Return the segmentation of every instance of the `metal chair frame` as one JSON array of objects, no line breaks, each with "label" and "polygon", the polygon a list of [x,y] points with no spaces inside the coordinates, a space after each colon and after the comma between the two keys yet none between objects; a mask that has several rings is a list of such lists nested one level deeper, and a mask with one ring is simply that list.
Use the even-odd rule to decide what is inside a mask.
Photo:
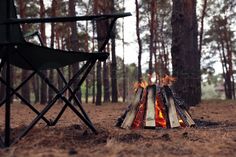
[{"label": "metal chair frame", "polygon": [[[83,108],[81,103],[76,95],[76,91],[77,92],[91,70],[97,60],[101,61],[105,61],[108,56],[101,53],[102,57],[96,54],[93,58],[89,58],[86,62],[72,78],[67,82],[65,78],[59,68],[56,68],[56,70],[65,85],[61,90],[57,89],[43,73],[36,67],[24,56],[24,52],[17,52],[21,58],[30,68],[33,72],[21,83],[14,89],[10,84],[11,79],[10,74],[10,63],[11,65],[10,57],[13,49],[17,49],[18,43],[12,43],[10,39],[10,25],[16,25],[34,23],[62,22],[71,22],[87,20],[96,21],[101,20],[105,20],[109,19],[111,21],[109,29],[107,31],[107,35],[102,45],[97,52],[103,52],[103,51],[111,36],[112,29],[117,19],[123,17],[130,16],[130,13],[122,13],[101,15],[89,16],[65,17],[41,18],[20,19],[14,18],[10,18],[10,2],[15,3],[11,0],[6,0],[7,6],[7,20],[3,21],[0,21],[0,25],[6,25],[7,30],[6,32],[7,42],[3,45],[1,42],[0,46],[4,45],[6,49],[1,59],[0,70],[2,70],[3,66],[6,66],[5,76],[6,76],[5,80],[0,76],[0,82],[6,86],[6,95],[4,100],[0,104],[1,108],[5,103],[5,128],[4,132],[5,136],[4,139],[0,136],[0,147],[8,147],[18,141],[24,136],[42,119],[48,126],[52,126],[56,125],[58,121],[61,117],[68,106],[82,121],[83,121],[85,125],[91,129],[93,133],[97,134],[98,133],[91,121],[89,117]],[[38,111],[32,104],[18,93],[18,90],[22,87],[36,74],[57,94],[50,100],[42,111]],[[11,98],[14,94],[33,111],[37,114],[37,115],[27,127],[21,132],[18,135],[12,142],[11,139],[11,120],[10,122],[11,114]],[[47,119],[44,115],[48,112],[58,99],[60,99],[65,103],[61,110],[53,121]],[[79,77],[79,80],[75,89],[74,90],[70,87]],[[67,89],[68,91],[69,89],[70,95],[68,99],[63,95]],[[72,103],[72,99],[78,107],[78,110]],[[1,48],[0,51],[1,54]]]}]

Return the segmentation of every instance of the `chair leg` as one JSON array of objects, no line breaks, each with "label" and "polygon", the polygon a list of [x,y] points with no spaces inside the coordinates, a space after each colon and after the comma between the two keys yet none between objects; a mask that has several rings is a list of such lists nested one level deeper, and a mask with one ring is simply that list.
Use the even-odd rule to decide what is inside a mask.
[{"label": "chair leg", "polygon": [[[56,95],[43,110],[40,115],[38,115],[24,131],[17,137],[15,141],[17,142],[18,140],[27,134],[42,117],[47,113],[50,108],[54,105],[58,98],[62,99],[80,118],[96,135],[97,132],[93,125],[86,119],[77,111],[74,107],[63,95],[64,93],[72,84],[81,73],[82,72],[91,64],[89,63],[94,63],[97,61],[95,60],[89,62],[89,60],[85,65],[87,66],[83,66],[77,74],[72,77],[72,78],[64,88],[59,91],[53,84],[51,84],[48,78],[44,76],[44,74],[36,69],[20,52],[18,54],[24,59],[27,64],[31,66],[31,67],[41,78],[44,82],[48,84],[49,87],[55,91]],[[81,80],[83,80],[85,79],[84,75]]]},{"label": "chair leg", "polygon": [[[71,97],[69,99],[70,102],[73,98],[74,100],[76,103],[76,104],[80,109],[84,117],[92,124],[91,120],[90,119],[83,108],[81,104],[81,103],[77,97],[75,93],[78,91],[72,91],[72,89],[70,87],[68,88],[71,95]],[[54,119],[53,125],[57,125],[56,124],[64,112],[67,107],[67,105],[64,105],[62,109],[59,113],[55,120]],[[59,69],[57,69],[59,75],[65,84],[67,84],[67,82],[63,75]],[[87,77],[87,75],[95,63],[96,62],[92,62],[88,68],[87,69],[85,74]],[[79,82],[77,86],[79,86],[79,84],[83,84],[82,83],[80,83],[84,81],[83,80],[79,81]]]},{"label": "chair leg", "polygon": [[[11,91],[10,97],[14,96],[12,95],[14,94],[22,100],[20,101],[22,101],[34,112],[38,115],[41,113],[36,109],[23,97],[18,93],[17,94],[17,90],[20,90],[17,88],[21,87],[19,88],[23,87],[20,85],[14,90],[13,88],[9,87],[12,92]],[[44,117],[41,118],[48,124],[46,125],[50,125],[51,122]],[[6,85],[6,83],[0,76],[0,81],[4,84]],[[1,102],[0,106],[1,108],[1,104],[4,104],[5,103],[7,99],[6,99]],[[29,78],[30,77],[28,80],[32,77],[30,74]]]},{"label": "chair leg", "polygon": [[57,94],[49,103],[42,111],[30,124],[25,130],[20,133],[18,137],[17,137],[13,143],[16,143],[18,141],[29,132],[42,117],[48,112],[50,108],[54,105],[58,98],[61,98],[81,119],[96,135],[97,133],[97,132],[93,125],[92,125],[81,115],[71,103],[62,95],[61,94],[65,92],[65,90],[69,87],[65,86],[61,91],[59,91],[50,83],[48,79],[45,79],[39,71],[39,76],[44,78],[44,81],[54,90]]},{"label": "chair leg", "polygon": [[4,148],[4,143],[2,139],[2,137],[0,137],[0,148]]},{"label": "chair leg", "polygon": [[[78,76],[76,76],[80,74],[78,73],[75,75],[73,77],[64,88],[60,91],[52,85],[48,79],[47,80],[39,70],[38,72],[35,68],[35,70],[43,80],[47,83],[49,87],[53,89],[57,94],[55,97],[56,98],[57,96],[63,100],[66,104],[66,105],[70,105],[69,106],[80,118],[96,135],[97,133],[97,132],[95,128],[87,119],[82,116],[70,102],[70,101],[73,98],[69,97],[72,98],[69,100],[66,99],[63,95],[64,92],[71,86],[74,81]],[[82,83],[82,81],[86,78],[84,75],[80,81],[80,86]],[[85,64],[88,64],[90,70],[91,69],[93,68],[89,66],[94,66],[88,63]],[[90,72],[86,71],[85,75],[86,75]],[[95,62],[96,61],[92,61],[93,65]],[[84,71],[83,68],[81,68],[81,70],[82,71]]]},{"label": "chair leg", "polygon": [[55,100],[51,102],[42,110],[42,111],[28,126],[27,128],[20,133],[14,141],[13,144],[17,143],[20,139],[28,133],[35,125],[48,111],[54,104],[56,102]]},{"label": "chair leg", "polygon": [[[30,74],[18,87],[14,89],[12,87],[11,89],[12,93],[11,91],[10,97],[14,95],[18,90],[22,88],[22,86],[23,86],[34,76],[36,72],[34,72]],[[6,102],[7,98],[6,98],[0,103],[0,107]],[[6,83],[3,78],[0,77],[0,81],[4,84],[6,85]]]},{"label": "chair leg", "polygon": [[9,147],[11,142],[10,139],[10,132],[11,134],[10,125],[10,120],[11,112],[10,91],[10,69],[9,56],[7,57],[6,66],[6,81],[7,79],[6,86],[6,96],[5,113],[5,139],[4,143],[5,147]]},{"label": "chair leg", "polygon": [[6,62],[6,56],[5,56],[1,59],[0,66],[0,73],[3,67]]},{"label": "chair leg", "polygon": [[96,134],[97,134],[97,132],[95,128],[79,113],[76,109],[64,96],[60,96],[60,94],[57,94],[57,95],[54,100],[53,100],[42,110],[41,114],[36,117],[25,130],[20,133],[13,143],[14,144],[16,143],[32,129],[37,123],[49,110],[55,103],[58,98],[60,98],[67,103],[68,103],[67,105],[80,117],[82,121],[84,121],[85,124]]}]

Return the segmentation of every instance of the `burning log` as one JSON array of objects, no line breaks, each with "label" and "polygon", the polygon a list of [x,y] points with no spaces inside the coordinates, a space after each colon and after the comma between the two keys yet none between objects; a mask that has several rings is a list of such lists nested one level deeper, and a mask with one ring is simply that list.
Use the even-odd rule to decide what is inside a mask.
[{"label": "burning log", "polygon": [[121,117],[119,118],[116,126],[127,129],[128,128],[134,129],[141,128],[157,128],[155,127],[169,128],[186,127],[186,126],[190,127],[195,125],[195,123],[186,109],[185,104],[183,100],[177,96],[172,87],[172,83],[174,78],[167,76],[162,80],[162,86],[157,85],[159,84],[154,85],[142,86],[140,83],[138,87],[133,101],[129,107]]},{"label": "burning log", "polygon": [[154,127],[154,129],[156,125],[155,118],[155,106],[156,90],[156,86],[154,85],[150,86],[148,86],[147,89],[147,102],[146,107],[147,107],[146,109],[145,124],[144,126],[148,128],[150,127]]},{"label": "burning log", "polygon": [[142,97],[143,89],[142,87],[139,87],[136,92],[135,96],[132,102],[126,115],[122,124],[121,125],[122,128],[130,128],[136,115],[137,108],[139,104],[141,97]]},{"label": "burning log", "polygon": [[[131,128],[135,129],[142,128],[143,126],[144,117],[145,111],[146,101],[140,101],[140,103],[138,107],[136,115],[134,121],[133,120]],[[146,90],[144,90],[145,95],[144,93],[142,99],[142,100],[146,99]]]},{"label": "burning log", "polygon": [[169,90],[167,89],[169,89],[168,86],[164,86],[163,89],[163,94],[165,101],[166,106],[168,110],[169,123],[171,128],[181,127],[180,126],[179,120],[178,118],[175,105],[174,100]]},{"label": "burning log", "polygon": [[181,100],[174,91],[171,85],[169,88],[171,92],[174,99],[174,101],[176,105],[176,109],[179,115],[186,125],[190,127],[195,125],[195,122],[193,120],[185,107],[186,106],[184,102],[184,101]]},{"label": "burning log", "polygon": [[161,127],[165,128],[167,127],[167,123],[169,120],[167,114],[167,110],[164,104],[163,97],[162,95],[160,86],[157,86],[156,91],[157,91],[156,94],[156,103],[155,105],[156,117],[155,121],[156,119],[156,127]]}]

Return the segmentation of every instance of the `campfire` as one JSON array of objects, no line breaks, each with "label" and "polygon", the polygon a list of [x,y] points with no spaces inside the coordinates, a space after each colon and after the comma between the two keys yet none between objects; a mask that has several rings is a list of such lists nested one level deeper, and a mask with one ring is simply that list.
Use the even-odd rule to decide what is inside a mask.
[{"label": "campfire", "polygon": [[177,95],[174,91],[172,86],[175,81],[173,77],[167,75],[157,83],[152,83],[150,76],[149,83],[144,81],[135,85],[136,88],[135,93],[133,100],[123,115],[119,117],[117,121],[116,126],[127,129],[127,128],[131,129],[146,128],[159,128],[157,127],[166,128],[191,127],[195,125],[195,123],[186,109],[184,101],[179,97]]}]

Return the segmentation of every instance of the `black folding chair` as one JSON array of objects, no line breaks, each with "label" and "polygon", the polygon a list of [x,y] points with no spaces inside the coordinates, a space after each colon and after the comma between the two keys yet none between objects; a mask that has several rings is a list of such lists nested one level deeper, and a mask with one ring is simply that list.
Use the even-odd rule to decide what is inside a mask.
[{"label": "black folding chair", "polygon": [[[109,40],[112,29],[117,19],[123,17],[130,16],[130,13],[121,13],[101,15],[89,16],[63,17],[43,18],[38,18],[16,19],[16,9],[14,5],[14,0],[0,0],[0,60],[1,58],[0,66],[0,70],[2,70],[3,66],[6,66],[5,74],[7,78],[0,77],[0,82],[6,86],[6,95],[4,100],[0,104],[1,108],[5,103],[5,126],[4,134],[5,138],[0,137],[0,146],[4,146],[7,147],[21,139],[24,136],[36,125],[38,121],[42,119],[49,126],[55,125],[62,115],[68,106],[94,133],[98,133],[83,108],[76,95],[76,93],[97,60],[101,61],[105,61],[109,54],[103,52],[104,49]],[[23,36],[19,24],[56,22],[70,22],[81,21],[83,20],[90,20],[94,21],[103,20],[109,20],[110,24],[106,38],[103,44],[99,49],[97,53],[79,52],[66,51],[39,46],[26,41]],[[47,104],[43,110],[39,111],[27,100],[22,96],[18,92],[36,73],[56,94]],[[10,120],[11,116],[10,112],[11,108],[11,98],[14,94],[33,111],[37,114],[36,118],[21,132],[18,135],[13,141],[11,138],[11,133]],[[15,88],[11,87],[10,82],[11,79],[10,74],[10,64],[26,70],[31,70],[32,72],[26,79]],[[73,77],[67,82],[59,68],[64,66],[73,64],[79,62],[86,62]],[[42,72],[42,70],[47,70],[50,69],[56,69],[58,73],[65,85],[62,89],[58,90]],[[49,120],[44,116],[55,103],[60,98],[65,104],[53,122]],[[71,85],[78,80],[78,76],[80,78],[75,89],[71,89]],[[65,93],[68,89],[70,93],[70,97],[66,99]],[[72,99],[79,108],[72,104]]]}]

